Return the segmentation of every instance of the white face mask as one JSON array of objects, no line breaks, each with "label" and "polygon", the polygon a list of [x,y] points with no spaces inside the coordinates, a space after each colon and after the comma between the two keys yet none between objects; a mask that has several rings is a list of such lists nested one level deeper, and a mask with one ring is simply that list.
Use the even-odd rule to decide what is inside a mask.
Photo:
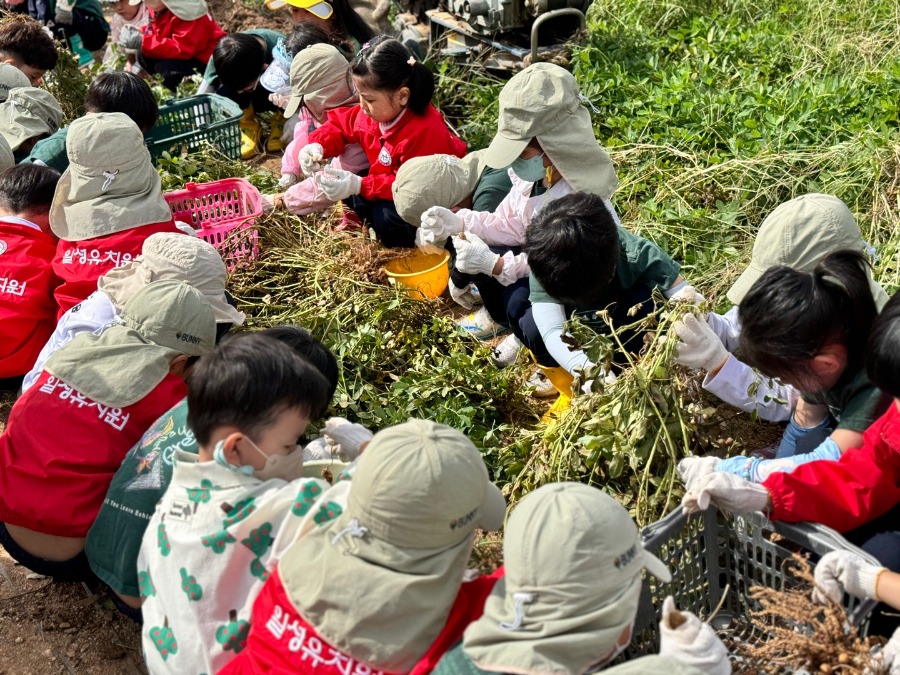
[{"label": "white face mask", "polygon": [[260,480],[265,481],[277,478],[288,482],[301,477],[303,466],[303,452],[301,447],[297,446],[287,454],[266,455],[249,437],[244,436],[245,440],[260,454],[267,459],[263,469],[254,469],[249,466],[233,466],[224,458],[224,441],[220,441],[214,448],[213,457],[217,463],[236,472],[246,475],[252,475]]}]

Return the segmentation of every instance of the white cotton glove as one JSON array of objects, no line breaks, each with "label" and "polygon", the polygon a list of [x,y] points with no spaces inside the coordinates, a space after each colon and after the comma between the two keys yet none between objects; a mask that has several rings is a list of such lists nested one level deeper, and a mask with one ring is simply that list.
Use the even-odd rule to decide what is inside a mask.
[{"label": "white cotton glove", "polygon": [[291,173],[283,173],[278,183],[278,189],[286,189],[292,186],[298,182],[298,177]]},{"label": "white cotton glove", "polygon": [[727,649],[710,625],[702,621],[692,612],[677,610],[673,597],[668,595],[664,601],[660,626],[660,655],[673,659],[682,664],[691,666],[708,675],[730,675],[732,670]]},{"label": "white cotton glove", "polygon": [[361,188],[361,177],[351,172],[329,166],[315,176],[316,183],[320,186],[324,195],[330,200],[334,202],[338,202],[346,199],[353,195],[359,195]]},{"label": "white cotton glove", "polygon": [[455,268],[461,272],[469,274],[485,274],[491,276],[495,265],[501,256],[491,251],[487,244],[479,237],[472,233],[465,233],[466,238],[454,237],[454,244],[456,255]]},{"label": "white cotton glove", "polygon": [[580,390],[583,395],[588,395],[594,392],[594,384],[598,379],[607,387],[617,384],[617,379],[616,375],[610,372],[607,372],[601,369],[594,378],[589,379],[583,383]]},{"label": "white cotton glove", "polygon": [[814,574],[816,586],[813,592],[813,600],[821,604],[826,604],[828,598],[839,604],[844,592],[861,599],[877,599],[876,588],[878,576],[886,568],[870,564],[857,554],[849,551],[833,551],[823,556],[816,566]]},{"label": "white cotton glove", "polygon": [[135,26],[126,25],[121,29],[118,41],[118,44],[126,54],[133,54],[139,51],[142,45],[143,34]]},{"label": "white cotton glove", "polygon": [[305,145],[300,151],[298,159],[305,176],[311,176],[322,169],[324,162],[324,149],[319,143],[313,143]]},{"label": "white cotton glove", "polygon": [[441,247],[449,237],[461,233],[464,226],[464,220],[445,207],[434,206],[422,213],[419,229],[417,231],[416,244],[421,248],[425,245]]},{"label": "white cotton glove", "polygon": [[761,485],[747,481],[732,474],[717,471],[697,478],[688,485],[686,493],[682,501],[682,511],[689,515],[707,509],[711,502],[722,511],[739,513],[761,511],[767,507],[769,495],[767,489]]},{"label": "white cotton glove", "polygon": [[360,455],[360,446],[372,440],[374,434],[367,428],[359,424],[350,422],[342,418],[334,417],[328,419],[321,433],[332,448],[332,455],[339,456],[342,461],[353,461]]},{"label": "white cotton glove", "polygon": [[457,288],[451,280],[448,286],[451,297],[455,302],[466,309],[473,309],[476,297],[471,291],[471,284],[466,285],[464,288]]},{"label": "white cotton glove", "polygon": [[679,303],[685,303],[697,306],[706,299],[692,286],[683,281],[675,287],[663,292],[664,297],[670,302]]},{"label": "white cotton glove", "polygon": [[687,487],[701,477],[715,472],[720,459],[716,457],[701,457],[693,456],[682,459],[678,464],[676,470],[678,476]]},{"label": "white cotton glove", "polygon": [[721,367],[726,362],[730,355],[720,339],[704,320],[698,319],[695,315],[688,313],[681,319],[675,322],[673,329],[680,339],[677,345],[677,351],[676,362],[694,369],[698,368],[711,371]]},{"label": "white cotton glove", "polygon": [[57,5],[55,12],[54,23],[61,25],[71,25],[73,22],[73,12],[59,5]]},{"label": "white cotton glove", "polygon": [[897,628],[890,639],[872,659],[872,664],[864,669],[863,675],[900,675],[900,628]]},{"label": "white cotton glove", "polygon": [[320,437],[312,440],[303,448],[303,458],[304,462],[327,460],[333,459],[331,448],[324,437]]}]

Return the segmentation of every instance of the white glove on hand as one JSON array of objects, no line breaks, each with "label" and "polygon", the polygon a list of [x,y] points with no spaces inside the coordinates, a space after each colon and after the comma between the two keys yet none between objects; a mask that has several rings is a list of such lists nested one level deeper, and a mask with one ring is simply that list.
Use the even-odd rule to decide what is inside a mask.
[{"label": "white glove on hand", "polygon": [[900,675],[900,627],[893,634],[889,641],[883,646],[880,652],[873,656],[872,663],[864,669],[863,675]]},{"label": "white glove on hand", "polygon": [[303,448],[303,458],[304,462],[327,460],[333,459],[331,448],[324,437],[320,437],[312,440]]},{"label": "white glove on hand", "polygon": [[306,144],[300,151],[298,157],[301,168],[306,176],[311,176],[322,169],[324,162],[324,149],[320,144],[316,143]]},{"label": "white glove on hand", "polygon": [[422,241],[439,247],[443,245],[448,237],[461,233],[464,226],[464,220],[445,207],[434,206],[422,213],[419,230],[422,234]]},{"label": "white glove on hand", "polygon": [[73,12],[58,5],[57,6],[55,12],[54,23],[62,25],[71,25],[73,22]]},{"label": "white glove on hand", "polygon": [[118,45],[127,53],[134,53],[140,50],[142,43],[143,35],[138,29],[133,26],[126,25],[121,30],[118,41]]},{"label": "white glove on hand", "polygon": [[692,483],[701,477],[715,472],[720,459],[716,457],[701,457],[693,456],[682,459],[678,464],[676,470],[678,476],[688,489]]},{"label": "white glove on hand", "polygon": [[357,175],[345,170],[332,167],[325,167],[323,172],[316,174],[315,179],[325,196],[330,200],[334,202],[339,202],[353,195],[359,195],[361,188],[361,178]]},{"label": "white glove on hand", "polygon": [[682,664],[689,665],[708,675],[730,675],[732,669],[727,649],[710,625],[704,622],[691,612],[677,610],[674,599],[668,595],[664,601],[660,626],[660,656],[670,657]]},{"label": "white glove on hand", "polygon": [[814,575],[816,586],[813,592],[813,600],[821,604],[827,604],[828,598],[839,604],[844,592],[861,599],[877,599],[876,588],[878,576],[886,568],[870,564],[857,554],[849,551],[833,551],[823,556],[815,567]]},{"label": "white glove on hand", "polygon": [[322,430],[322,434],[332,447],[332,455],[340,457],[342,461],[353,461],[360,455],[360,446],[372,440],[374,434],[362,425],[350,422],[342,418],[334,417],[326,421],[325,426]]},{"label": "white glove on hand", "polygon": [[471,291],[471,284],[466,285],[464,288],[457,288],[451,280],[448,286],[451,297],[456,303],[469,310],[473,309],[476,297]]},{"label": "white glove on hand", "polygon": [[288,173],[283,173],[278,183],[278,189],[286,189],[292,186],[298,182],[298,178],[294,174]]},{"label": "white glove on hand", "polygon": [[590,395],[594,390],[594,384],[598,379],[604,383],[604,387],[609,387],[617,383],[617,378],[615,374],[610,372],[606,372],[601,369],[594,378],[588,380],[583,383],[580,389],[581,393],[585,395]]},{"label": "white glove on hand", "polygon": [[682,501],[682,511],[689,515],[707,509],[711,502],[721,510],[731,512],[751,512],[764,510],[768,504],[769,494],[764,486],[747,481],[733,474],[717,471],[697,478],[687,486],[687,491]]},{"label": "white glove on hand", "polygon": [[710,327],[706,321],[702,321],[692,314],[688,313],[674,324],[673,329],[680,339],[677,345],[677,351],[676,362],[693,369],[701,368],[707,371],[711,371],[721,367],[730,356],[720,339]]},{"label": "white glove on hand", "polygon": [[680,303],[678,302],[685,303],[697,306],[706,299],[705,297],[697,291],[694,287],[689,284],[686,284],[678,290],[670,295],[664,292],[664,296],[671,302]]},{"label": "white glove on hand", "polygon": [[454,237],[454,244],[456,255],[455,268],[461,272],[469,274],[481,274],[492,275],[494,267],[501,256],[492,252],[486,243],[473,233],[466,233],[466,238]]}]

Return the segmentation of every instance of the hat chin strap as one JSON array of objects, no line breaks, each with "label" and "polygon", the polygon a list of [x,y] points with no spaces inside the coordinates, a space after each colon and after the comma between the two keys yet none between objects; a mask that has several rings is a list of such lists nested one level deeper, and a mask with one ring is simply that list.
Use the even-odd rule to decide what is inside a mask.
[{"label": "hat chin strap", "polygon": [[105,180],[101,188],[101,192],[106,192],[109,188],[119,173],[118,169],[112,172],[108,171],[104,171],[103,174]]},{"label": "hat chin strap", "polygon": [[346,527],[337,533],[332,539],[331,543],[334,545],[344,536],[349,534],[349,535],[360,539],[367,535],[369,531],[365,526],[361,526],[357,518],[352,518]]},{"label": "hat chin strap", "polygon": [[521,626],[525,617],[525,605],[530,604],[536,599],[536,594],[529,592],[514,592],[513,597],[515,604],[514,608],[515,616],[512,623],[502,622],[499,623],[500,628],[509,631],[517,631]]}]

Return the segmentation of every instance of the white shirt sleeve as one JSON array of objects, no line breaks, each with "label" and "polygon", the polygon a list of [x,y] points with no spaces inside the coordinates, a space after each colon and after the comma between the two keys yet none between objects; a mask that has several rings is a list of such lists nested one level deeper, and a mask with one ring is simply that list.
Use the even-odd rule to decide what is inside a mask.
[{"label": "white shirt sleeve", "polygon": [[554,303],[536,303],[532,305],[533,318],[548,351],[558,364],[570,373],[574,375],[577,369],[583,369],[592,364],[583,350],[572,351],[562,340],[563,328],[566,319],[565,308],[561,305]]},{"label": "white shirt sleeve", "polygon": [[[703,383],[703,387],[724,401],[747,412],[756,412],[761,419],[773,422],[788,421],[799,395],[794,388],[761,375],[732,355],[714,376],[707,375]],[[749,393],[753,387],[757,388],[753,394]]]},{"label": "white shirt sleeve", "polygon": [[86,299],[65,312],[57,324],[56,328],[41,351],[34,365],[24,378],[22,387],[23,393],[36,382],[42,371],[45,363],[53,353],[82,332],[97,332],[116,319],[119,313],[104,291],[97,290]]},{"label": "white shirt sleeve", "polygon": [[733,306],[723,316],[712,312],[708,314],[707,321],[708,325],[720,339],[727,350],[733,353],[739,346],[740,326],[738,316],[738,306]]}]

